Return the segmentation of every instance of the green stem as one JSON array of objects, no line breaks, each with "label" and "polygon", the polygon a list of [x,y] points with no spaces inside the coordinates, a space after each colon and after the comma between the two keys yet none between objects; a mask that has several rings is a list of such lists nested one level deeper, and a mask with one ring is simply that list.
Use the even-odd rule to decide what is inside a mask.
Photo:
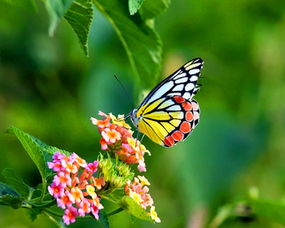
[{"label": "green stem", "polygon": [[21,206],[22,208],[26,208],[31,209],[32,207],[33,206],[26,202],[23,202]]},{"label": "green stem", "polygon": [[117,202],[109,197],[104,195],[100,195],[102,198],[107,200],[115,204],[117,204]]},{"label": "green stem", "polygon": [[58,217],[62,217],[62,214],[52,211],[48,209],[44,209],[43,211],[51,215]]},{"label": "green stem", "polygon": [[30,200],[32,199],[33,194],[35,190],[36,189],[34,189],[30,187],[29,190],[29,194],[27,199]]},{"label": "green stem", "polygon": [[46,191],[47,186],[47,182],[45,178],[42,178],[42,188],[41,197],[41,201],[43,201]]},{"label": "green stem", "polygon": [[64,226],[58,222],[55,218],[51,216],[48,212],[44,211],[43,212],[51,221],[55,223],[57,227],[62,228],[64,228]]},{"label": "green stem", "polygon": [[111,212],[106,215],[108,217],[116,214],[124,210],[123,208],[119,208]]},{"label": "green stem", "polygon": [[29,202],[32,206],[40,208],[44,207],[46,207],[44,208],[49,207],[55,204],[55,200],[50,200],[52,201],[42,201],[42,203],[41,204],[37,204],[32,202]]}]

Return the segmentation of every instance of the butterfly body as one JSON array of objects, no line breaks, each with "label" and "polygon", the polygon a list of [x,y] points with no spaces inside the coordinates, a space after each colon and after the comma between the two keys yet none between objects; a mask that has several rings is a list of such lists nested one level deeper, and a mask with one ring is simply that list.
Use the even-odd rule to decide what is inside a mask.
[{"label": "butterfly body", "polygon": [[199,122],[200,112],[198,102],[193,99],[193,97],[197,92],[199,90],[197,82],[200,75],[200,72],[203,66],[203,60],[199,58],[196,58],[187,63],[160,83],[147,95],[138,108],[131,111],[130,116],[131,120],[138,131],[145,134],[153,141],[165,147],[170,147],[176,144],[177,142],[185,140]]}]

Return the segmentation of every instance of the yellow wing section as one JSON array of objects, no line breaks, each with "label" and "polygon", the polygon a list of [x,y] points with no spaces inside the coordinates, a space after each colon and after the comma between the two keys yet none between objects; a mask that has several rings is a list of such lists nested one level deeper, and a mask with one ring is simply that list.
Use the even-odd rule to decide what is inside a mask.
[{"label": "yellow wing section", "polygon": [[[156,101],[151,104],[147,104],[143,106],[138,110],[137,115],[142,117],[138,123],[138,130],[146,135],[153,141],[161,145],[164,145],[163,141],[167,135],[175,129],[180,123],[184,115],[182,111],[178,111],[168,112],[165,109],[166,104],[167,100],[162,98]],[[169,98],[169,104],[171,105],[174,103]],[[163,102],[163,109],[158,108]],[[176,117],[178,119],[172,119]]]}]

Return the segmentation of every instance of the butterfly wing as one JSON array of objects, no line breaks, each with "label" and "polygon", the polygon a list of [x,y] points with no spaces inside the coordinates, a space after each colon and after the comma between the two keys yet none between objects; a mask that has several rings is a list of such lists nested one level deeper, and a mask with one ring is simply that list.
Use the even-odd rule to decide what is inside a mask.
[{"label": "butterfly wing", "polygon": [[157,85],[146,97],[139,106],[138,110],[143,107],[145,108],[157,100],[165,96],[176,96],[174,95],[180,96],[188,100],[192,98],[196,94],[199,89],[197,86],[197,82],[200,75],[201,70],[203,66],[203,60],[200,58],[195,58],[184,65]]},{"label": "butterfly wing", "polygon": [[173,97],[167,97],[157,101],[161,103],[157,107],[144,113],[143,117],[138,123],[138,127],[139,131],[147,135],[150,139],[159,144],[163,146],[170,147],[176,144],[177,142],[185,140],[192,131],[197,125],[199,121],[200,113],[198,102],[194,100],[188,101],[183,98],[184,97],[175,96]]},{"label": "butterfly wing", "polygon": [[150,139],[159,144],[167,147],[175,145],[179,141],[184,140],[195,127],[198,123],[199,119],[199,104],[191,98],[196,94],[199,89],[197,83],[203,64],[203,60],[199,58],[196,58],[187,63],[171,75],[164,80],[153,89],[143,101],[137,110],[136,114],[138,130],[147,135]]}]

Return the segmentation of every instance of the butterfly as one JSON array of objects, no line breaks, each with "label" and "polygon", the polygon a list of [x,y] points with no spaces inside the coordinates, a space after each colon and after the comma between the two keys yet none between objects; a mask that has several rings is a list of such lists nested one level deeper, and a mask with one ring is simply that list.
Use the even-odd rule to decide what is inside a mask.
[{"label": "butterfly", "polygon": [[154,142],[163,146],[168,147],[174,146],[177,142],[185,140],[197,125],[199,123],[200,111],[198,102],[193,99],[194,95],[199,91],[199,84],[197,84],[203,64],[203,60],[200,58],[195,58],[184,65],[157,85],[144,99],[137,109],[133,109],[130,113],[130,119],[138,131],[148,136]]}]

